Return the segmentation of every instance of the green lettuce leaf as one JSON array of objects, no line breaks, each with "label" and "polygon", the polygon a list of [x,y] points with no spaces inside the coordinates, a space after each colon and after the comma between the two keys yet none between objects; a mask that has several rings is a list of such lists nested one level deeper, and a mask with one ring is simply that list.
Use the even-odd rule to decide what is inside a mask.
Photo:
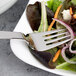
[{"label": "green lettuce leaf", "polygon": [[[42,7],[41,11],[42,15],[41,18],[41,22],[40,26],[38,30],[38,32],[43,32],[48,30],[47,15],[45,5],[45,3],[43,2],[41,2],[41,7]],[[49,61],[48,64],[50,68],[55,68],[57,64],[58,63],[54,63],[53,64],[52,59],[56,53],[58,49],[56,48],[54,48],[52,49],[44,51],[47,52],[51,54],[52,56]],[[44,30],[44,28],[45,28],[45,29]]]},{"label": "green lettuce leaf", "polygon": [[76,0],[71,0],[71,1],[75,6],[76,4]]},{"label": "green lettuce leaf", "polygon": [[53,7],[53,12],[55,12],[60,4],[63,2],[59,0],[54,0]]},{"label": "green lettuce leaf", "polygon": [[41,17],[41,21],[40,28],[39,26],[38,32],[42,32],[47,31],[48,27],[47,16],[45,3],[43,0],[41,3],[41,15],[42,13]]},{"label": "green lettuce leaf", "polygon": [[47,7],[48,7],[52,10],[53,10],[53,6],[54,0],[51,0],[47,1]]},{"label": "green lettuce leaf", "polygon": [[58,7],[62,2],[63,1],[57,0],[50,0],[48,1],[47,2],[47,7],[49,7],[53,12],[57,12],[56,11]]},{"label": "green lettuce leaf", "polygon": [[[66,70],[75,71],[76,73],[76,64],[71,64],[67,62],[65,62],[61,64],[57,66],[56,65],[56,69],[61,69]],[[76,61],[76,55],[75,57],[70,60],[72,61]]]}]

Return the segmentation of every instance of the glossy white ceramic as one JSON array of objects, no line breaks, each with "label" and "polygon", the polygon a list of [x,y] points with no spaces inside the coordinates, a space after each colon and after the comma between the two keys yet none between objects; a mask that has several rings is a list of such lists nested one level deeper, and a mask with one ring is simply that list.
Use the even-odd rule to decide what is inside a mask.
[{"label": "glossy white ceramic", "polygon": [[[29,48],[27,46],[25,42],[25,41],[22,41],[22,40],[10,40],[10,45],[13,52],[17,57],[26,63],[46,71],[56,74],[58,74],[58,75],[64,75],[64,76],[76,76],[76,73],[75,72],[71,72],[71,71],[58,70],[58,69],[49,69],[43,65],[30,53]],[[26,11],[25,10],[23,14],[16,27],[15,27],[14,31],[16,31],[16,32],[21,32],[25,34],[33,32],[31,29],[27,20],[27,17],[26,17]],[[31,0],[29,1],[29,4],[32,4],[35,3],[36,1],[39,1],[39,0]],[[40,1],[41,1],[41,0]]]}]

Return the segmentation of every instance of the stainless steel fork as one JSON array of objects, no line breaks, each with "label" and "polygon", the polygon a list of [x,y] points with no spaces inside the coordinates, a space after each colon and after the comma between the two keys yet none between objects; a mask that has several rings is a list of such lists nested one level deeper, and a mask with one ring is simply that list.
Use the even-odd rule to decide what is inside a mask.
[{"label": "stainless steel fork", "polygon": [[[26,40],[26,41],[28,45],[29,46],[33,49],[35,49],[39,51],[43,51],[48,50],[63,44],[71,40],[71,35],[69,34],[67,35],[68,32],[63,32],[61,31],[64,31],[64,29],[60,29],[58,30],[54,30],[46,32],[36,33],[32,33],[25,35],[23,33],[17,32],[12,32],[4,31],[0,31],[0,39],[22,39]],[[57,33],[60,32],[61,32],[63,33]],[[64,36],[61,36],[62,35]]]}]

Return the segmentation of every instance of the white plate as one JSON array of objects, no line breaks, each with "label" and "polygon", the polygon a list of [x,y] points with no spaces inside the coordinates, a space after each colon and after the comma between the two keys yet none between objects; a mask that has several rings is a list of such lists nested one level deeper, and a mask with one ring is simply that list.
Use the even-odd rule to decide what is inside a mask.
[{"label": "white plate", "polygon": [[[69,75],[70,76],[76,76],[76,73],[74,72],[67,71],[54,69],[49,69],[43,65],[36,59],[35,58],[30,52],[25,42],[21,40],[11,40],[10,43],[13,53],[20,59],[26,63],[41,69],[55,74],[67,76]],[[14,31],[19,32],[21,32],[25,34],[32,32],[33,32],[30,27],[26,17],[26,13],[24,12],[19,22],[15,28]],[[30,3],[33,3],[37,1],[35,0],[30,0],[29,4]],[[38,1],[39,1],[40,0],[38,0]]]}]

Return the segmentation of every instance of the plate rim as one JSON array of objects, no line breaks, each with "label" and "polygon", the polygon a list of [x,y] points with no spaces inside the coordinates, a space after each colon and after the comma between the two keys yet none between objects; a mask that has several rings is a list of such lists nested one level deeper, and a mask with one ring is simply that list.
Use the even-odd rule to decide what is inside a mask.
[{"label": "plate rim", "polygon": [[[20,59],[22,61],[30,65],[38,68],[51,73],[59,75],[64,75],[66,74],[62,74],[58,72],[58,73],[54,71],[58,70],[59,71],[58,69],[51,70],[51,68],[49,72],[49,70],[46,70],[46,68],[44,69],[37,66],[32,65],[29,63],[24,61],[15,54],[14,49],[13,47],[12,49],[12,43],[10,39],[10,45],[11,49],[16,57]],[[24,13],[25,15],[25,10],[24,12],[18,23],[20,22],[23,17]],[[17,28],[18,24],[17,24],[14,30]],[[73,75],[71,76],[76,76],[72,74],[69,76]],[[28,5],[30,3],[29,1]],[[75,71],[74,73],[76,74]],[[32,0],[34,1],[36,0]],[[67,72],[69,72],[68,70]],[[39,0],[37,0],[37,1],[38,1]],[[62,69],[62,71],[63,71],[63,70]],[[68,75],[68,74],[67,73],[67,75]]]}]

